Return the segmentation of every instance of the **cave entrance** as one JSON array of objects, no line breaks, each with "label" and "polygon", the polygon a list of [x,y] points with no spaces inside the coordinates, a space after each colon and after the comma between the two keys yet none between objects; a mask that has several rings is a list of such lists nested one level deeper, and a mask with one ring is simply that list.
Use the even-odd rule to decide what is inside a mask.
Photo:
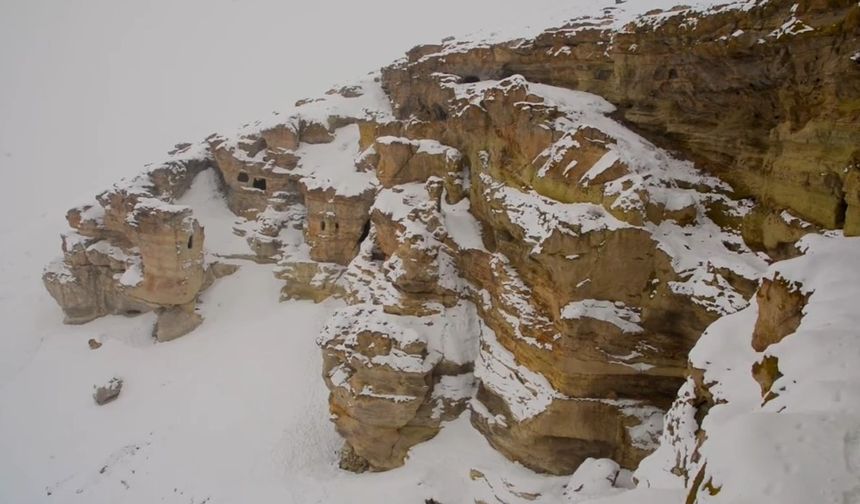
[{"label": "cave entrance", "polygon": [[243,171],[240,171],[237,176],[237,180],[242,183],[246,183],[249,181],[249,177],[247,173]]},{"label": "cave entrance", "polygon": [[465,84],[481,82],[478,76],[472,75],[462,76],[461,82]]},{"label": "cave entrance", "polygon": [[187,247],[189,250],[193,248],[193,244],[194,242],[193,237],[194,239],[193,235],[192,235],[188,237],[187,243]]},{"label": "cave entrance", "polygon": [[267,182],[265,178],[254,178],[252,186],[257,189],[259,189],[265,191],[267,187]]},{"label": "cave entrance", "polygon": [[359,239],[359,243],[363,242],[368,236],[370,231],[370,229],[371,223],[370,220],[366,221],[362,229],[362,234],[361,234]]}]

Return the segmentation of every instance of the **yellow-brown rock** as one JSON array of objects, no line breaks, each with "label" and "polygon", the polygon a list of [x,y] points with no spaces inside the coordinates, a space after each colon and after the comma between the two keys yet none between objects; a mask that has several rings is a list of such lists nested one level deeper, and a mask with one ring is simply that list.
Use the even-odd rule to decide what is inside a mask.
[{"label": "yellow-brown rock", "polygon": [[[243,141],[230,141],[217,137],[210,140],[213,157],[224,182],[228,205],[231,210],[238,215],[252,219],[267,208],[270,198],[276,198],[285,201],[297,201],[300,197],[299,177],[291,172],[299,160],[295,155],[281,147],[268,148],[265,136],[247,138]],[[276,136],[275,141],[285,145],[292,145],[291,141]],[[269,133],[269,139],[274,133]]]},{"label": "yellow-brown rock", "polygon": [[372,307],[357,305],[335,314],[328,322],[320,338],[324,359],[323,376],[331,392],[330,407],[337,429],[357,456],[367,461],[373,470],[384,470],[402,465],[408,449],[416,443],[431,438],[438,430],[438,419],[434,422],[431,418],[429,404],[434,362],[427,352],[427,345],[418,332],[398,324],[397,317],[387,315]]},{"label": "yellow-brown rock", "polygon": [[198,294],[209,282],[203,256],[204,232],[188,207],[171,204],[169,200],[178,197],[191,186],[191,181],[210,161],[205,157],[193,157],[188,145],[174,152],[177,159],[156,167],[146,173],[100,194],[95,203],[70,210],[66,218],[75,231],[63,235],[63,260],[53,263],[46,269],[43,279],[49,291],[66,313],[66,323],[82,323],[107,314],[133,314],[156,310],[159,318],[153,333],[162,341],[176,338],[194,329],[203,319],[194,309]]},{"label": "yellow-brown rock", "polygon": [[337,194],[334,190],[314,189],[306,189],[303,194],[308,215],[307,226],[305,230],[306,241],[311,248],[311,258],[317,261],[347,264],[356,256],[360,242],[366,237],[369,231],[369,211],[373,201],[373,193],[369,192],[356,196],[345,196]]},{"label": "yellow-brown rock", "polygon": [[[850,1],[829,2],[826,10],[788,0],[773,0],[749,10],[727,10],[705,16],[683,8],[654,24],[646,18],[617,34],[595,23],[591,28],[581,23],[548,30],[529,43],[513,42],[451,52],[435,45],[413,50],[404,61],[383,70],[383,80],[399,117],[443,118],[448,97],[426,88],[446,73],[468,80],[500,79],[517,72],[532,81],[596,93],[617,104],[623,117],[668,147],[679,148],[702,165],[730,181],[736,189],[778,208],[789,208],[805,220],[829,228],[841,227],[845,217],[845,168],[852,163],[860,137],[860,84],[860,67],[852,58],[860,49],[860,6]],[[786,35],[783,25],[795,16],[808,29]]]},{"label": "yellow-brown rock", "polygon": [[374,148],[379,157],[376,172],[378,179],[383,187],[389,188],[395,185],[413,182],[423,182],[432,176],[443,178],[457,177],[462,170],[462,156],[456,149],[443,145],[436,141],[427,139],[415,140],[401,137],[385,136],[377,138]]},{"label": "yellow-brown rock", "polygon": [[803,314],[803,309],[808,301],[808,293],[804,293],[801,286],[791,283],[776,275],[773,279],[764,278],[756,296],[759,311],[752,339],[752,346],[757,351],[763,351],[772,344],[777,343],[795,331],[800,324]]},{"label": "yellow-brown rock", "polygon": [[[406,300],[431,292],[439,280],[432,256],[446,247],[426,248],[427,237],[413,242],[403,237],[443,236],[442,218],[432,216],[445,206],[429,184],[429,201],[404,180],[384,179],[409,159],[414,144],[431,137],[462,152],[470,167],[469,196],[471,213],[480,221],[487,250],[458,250],[457,270],[471,285],[464,292],[476,306],[487,336],[482,335],[475,373],[482,386],[473,406],[472,423],[504,454],[537,470],[559,473],[572,472],[586,457],[612,457],[631,468],[656,445],[659,420],[685,378],[687,353],[706,326],[721,314],[744,306],[762,262],[750,255],[736,235],[715,246],[724,254],[751,261],[756,266],[743,273],[710,265],[707,252],[693,260],[697,278],[679,274],[676,262],[688,252],[664,241],[669,234],[702,224],[713,203],[722,212],[735,212],[720,183],[684,168],[657,156],[645,166],[630,166],[620,149],[654,150],[615,128],[609,133],[593,125],[576,127],[562,103],[552,103],[535,93],[521,76],[473,88],[459,79],[436,75],[414,84],[430,96],[432,112],[424,122],[361,124],[361,142],[379,154],[378,173],[386,188],[379,193],[372,214],[372,236],[386,265],[398,272],[365,283],[391,282],[397,303],[389,301],[391,290],[380,289],[371,299],[381,302],[389,313],[420,314]],[[510,383],[528,384],[521,395],[510,395]],[[521,401],[536,402],[533,410],[517,413]],[[710,289],[714,291],[697,299],[690,293]],[[596,116],[583,122],[610,125]],[[374,135],[393,148],[385,153]],[[393,219],[387,208],[405,208]],[[408,258],[417,266],[411,272],[403,258]]]}]

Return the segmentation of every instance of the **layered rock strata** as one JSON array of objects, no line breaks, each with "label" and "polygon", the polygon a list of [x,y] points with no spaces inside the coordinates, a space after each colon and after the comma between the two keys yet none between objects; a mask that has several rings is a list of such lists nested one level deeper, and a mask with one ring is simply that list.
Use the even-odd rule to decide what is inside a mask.
[{"label": "layered rock strata", "polygon": [[83,323],[108,314],[135,314],[154,310],[159,314],[154,335],[161,341],[172,339],[188,332],[200,323],[201,317],[195,310],[197,296],[213,273],[207,270],[203,254],[204,232],[189,208],[169,203],[186,191],[195,175],[208,166],[208,154],[186,145],[170,161],[98,195],[95,202],[69,210],[67,220],[71,229],[62,236],[63,257],[47,267],[43,279],[48,290],[63,309],[66,323]]},{"label": "layered rock strata", "polygon": [[[199,294],[221,270],[204,250],[203,230],[189,209],[174,203],[203,169],[216,170],[227,207],[236,215],[235,232],[247,239],[248,253],[231,256],[274,264],[274,274],[285,282],[282,299],[342,300],[319,337],[332,421],[345,441],[341,466],[353,470],[387,470],[404,464],[411,447],[434,436],[446,421],[467,410],[473,425],[505,456],[539,472],[571,473],[588,458],[610,458],[631,469],[659,445],[665,409],[673,408],[662,440],[674,447],[675,472],[695,480],[705,429],[689,427],[718,405],[706,367],[687,356],[707,327],[719,319],[743,310],[758,286],[759,321],[747,346],[760,353],[796,331],[809,296],[785,276],[757,283],[769,259],[799,256],[795,242],[820,229],[842,227],[848,235],[857,229],[858,64],[858,5],[841,2],[791,4],[775,0],[702,13],[685,8],[650,13],[622,26],[609,8],[600,19],[580,19],[531,39],[498,44],[449,43],[412,49],[406,58],[363,81],[296,104],[295,110],[183,149],[170,162],[99,196],[94,204],[70,211],[63,259],[47,268],[44,282],[73,324],[111,313],[159,312],[156,334],[162,341],[185,333],[201,322],[194,308]],[[768,402],[779,396],[780,360],[765,356],[746,368]],[[687,162],[641,137],[683,152]]]},{"label": "layered rock strata", "polygon": [[453,74],[468,80],[500,79],[518,73],[529,80],[598,94],[618,106],[618,115],[668,147],[680,149],[700,166],[729,181],[741,195],[754,196],[760,204],[779,210],[788,208],[804,219],[831,229],[847,224],[847,231],[856,232],[857,146],[860,142],[860,66],[856,57],[860,50],[860,7],[853,1],[805,2],[774,0],[766,2],[741,2],[707,13],[687,7],[652,11],[623,26],[610,7],[602,18],[584,18],[545,32],[531,40],[519,40],[497,44],[477,44],[454,41],[439,45],[415,47],[401,63],[383,69],[383,84],[392,97],[397,117],[444,118],[446,101],[452,97],[433,85],[436,74]]}]

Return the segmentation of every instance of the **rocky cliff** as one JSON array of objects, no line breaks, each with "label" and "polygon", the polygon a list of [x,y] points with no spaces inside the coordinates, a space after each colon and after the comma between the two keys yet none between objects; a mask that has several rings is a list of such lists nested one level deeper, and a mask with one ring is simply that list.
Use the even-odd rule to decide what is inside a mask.
[{"label": "rocky cliff", "polygon": [[[743,2],[706,11],[682,7],[647,13],[624,25],[609,7],[603,17],[577,19],[531,39],[492,44],[452,42],[413,48],[405,58],[354,85],[333,89],[320,99],[302,101],[290,112],[242,128],[236,135],[212,135],[200,144],[179,146],[168,161],[99,195],[93,203],[69,211],[62,259],[46,268],[44,282],[73,324],[105,315],[158,311],[155,335],[163,341],[185,334],[203,321],[195,309],[200,291],[245,260],[275,264],[275,276],[284,280],[283,299],[342,300],[319,337],[332,420],[345,441],[340,466],[355,471],[390,469],[404,464],[411,447],[433,437],[445,422],[467,411],[473,424],[501,454],[537,471],[569,475],[589,458],[609,458],[632,470],[661,444],[668,471],[685,477],[693,497],[714,487],[702,461],[703,417],[721,402],[707,373],[714,365],[687,358],[703,333],[756,303],[759,311],[747,345],[761,353],[796,331],[810,296],[790,275],[773,274],[759,283],[772,261],[802,254],[794,242],[827,228],[860,235],[860,5],[839,1]],[[220,255],[209,252],[192,208],[174,204],[198,173],[215,171],[227,206],[238,217],[234,232],[247,238],[247,253]],[[776,395],[783,361],[764,356],[747,373],[767,401]]]}]

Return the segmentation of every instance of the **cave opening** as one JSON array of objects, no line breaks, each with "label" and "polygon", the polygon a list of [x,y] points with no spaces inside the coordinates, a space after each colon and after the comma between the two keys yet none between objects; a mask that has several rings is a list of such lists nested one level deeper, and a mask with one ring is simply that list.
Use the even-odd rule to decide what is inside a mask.
[{"label": "cave opening", "polygon": [[193,237],[194,239],[193,235],[192,235],[188,237],[187,243],[187,247],[189,250],[193,248],[193,242],[194,244]]},{"label": "cave opening", "polygon": [[480,82],[480,78],[478,76],[472,75],[466,75],[468,76],[463,76],[461,82],[465,84],[474,83]]},{"label": "cave opening", "polygon": [[249,176],[246,172],[242,171],[240,171],[237,176],[237,181],[243,183],[247,183],[249,180]]},{"label": "cave opening", "polygon": [[265,191],[267,187],[267,182],[265,178],[256,178],[255,176],[252,186],[257,189],[259,189]]},{"label": "cave opening", "polygon": [[368,236],[370,231],[370,229],[371,223],[370,220],[366,221],[362,229],[362,234],[361,234],[359,239],[359,243],[363,242]]},{"label": "cave opening", "polygon": [[320,223],[320,229],[321,231],[325,231],[326,227],[326,223],[325,220],[321,220]]}]

